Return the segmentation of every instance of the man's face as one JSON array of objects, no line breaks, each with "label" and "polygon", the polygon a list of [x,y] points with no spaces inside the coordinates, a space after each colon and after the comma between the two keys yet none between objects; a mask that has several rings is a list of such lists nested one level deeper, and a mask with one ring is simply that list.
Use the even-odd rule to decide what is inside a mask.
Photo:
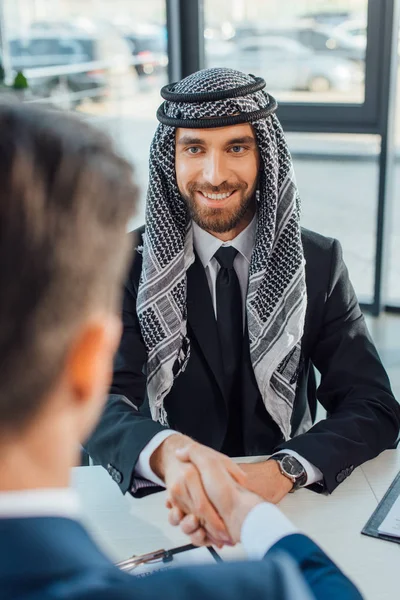
[{"label": "man's face", "polygon": [[255,211],[255,201],[254,197],[257,183],[259,161],[256,140],[250,123],[213,129],[191,129],[177,128],[176,133],[176,146],[175,163],[177,182],[180,193],[187,203],[192,218],[202,228],[213,233],[225,233],[235,228],[250,210]]}]

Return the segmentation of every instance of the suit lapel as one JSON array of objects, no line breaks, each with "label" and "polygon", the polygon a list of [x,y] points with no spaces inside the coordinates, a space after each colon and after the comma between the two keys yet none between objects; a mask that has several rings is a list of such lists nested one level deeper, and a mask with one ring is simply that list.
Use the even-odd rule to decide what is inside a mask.
[{"label": "suit lapel", "polygon": [[216,320],[214,310],[206,276],[205,271],[197,255],[195,261],[187,271],[187,300],[188,322],[197,340],[206,360],[216,379],[222,394],[225,399],[223,367]]}]

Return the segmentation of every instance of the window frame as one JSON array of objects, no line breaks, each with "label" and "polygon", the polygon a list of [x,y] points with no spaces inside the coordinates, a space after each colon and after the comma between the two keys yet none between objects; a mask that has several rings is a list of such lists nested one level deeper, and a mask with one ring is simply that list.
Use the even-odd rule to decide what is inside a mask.
[{"label": "window frame", "polygon": [[[384,309],[400,312],[400,307],[386,306],[385,297],[388,257],[388,224],[389,206],[392,199],[391,188],[393,179],[394,145],[394,126],[398,54],[397,43],[399,28],[399,0],[367,0],[367,41],[365,61],[365,81],[364,102],[355,104],[349,103],[299,103],[281,102],[277,113],[285,131],[290,132],[374,134],[381,136],[381,151],[379,155],[379,180],[377,194],[377,205],[373,301],[362,305],[363,309],[376,316]],[[167,14],[169,69],[169,82],[176,81],[204,67],[205,63],[204,48],[204,0],[166,0]]]}]

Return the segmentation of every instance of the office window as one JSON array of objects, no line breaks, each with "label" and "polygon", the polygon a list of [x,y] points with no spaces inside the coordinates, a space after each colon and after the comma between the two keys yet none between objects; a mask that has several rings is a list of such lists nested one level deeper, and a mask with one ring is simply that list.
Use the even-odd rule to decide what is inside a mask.
[{"label": "office window", "polygon": [[[392,192],[388,208],[388,232],[389,236],[388,257],[389,266],[388,270],[387,293],[385,300],[387,304],[400,307],[400,203],[400,70],[398,56],[397,57],[397,84],[395,113],[395,137],[394,178]],[[399,36],[398,50],[400,54],[400,34]]]},{"label": "office window", "polygon": [[287,140],[292,153],[297,182],[302,202],[302,226],[327,236],[339,239],[343,248],[344,258],[349,270],[350,276],[359,300],[363,302],[371,302],[373,295],[378,174],[379,136],[361,136],[346,134],[302,134],[287,133]]},{"label": "office window", "polygon": [[394,184],[393,193],[392,204],[389,208],[389,233],[390,237],[389,252],[389,260],[388,293],[385,299],[387,304],[400,307],[400,222],[400,170],[398,154],[396,160]]},{"label": "office window", "polygon": [[217,3],[212,0],[205,0],[205,46],[206,66],[225,66],[264,77],[267,83],[267,89],[281,101],[296,103],[301,102],[336,103],[364,103],[364,84],[367,35],[367,0],[333,0],[329,3],[305,0],[268,0],[221,0]]},{"label": "office window", "polygon": [[[28,101],[53,104],[63,109],[77,111],[109,132],[125,155],[135,163],[137,176],[141,185],[143,201],[147,183],[147,166],[150,142],[157,123],[155,114],[160,101],[159,90],[167,81],[167,44],[165,0],[36,0],[3,0],[2,47],[0,56],[8,84],[12,81],[17,71],[22,71],[28,80],[29,88],[23,98]],[[143,222],[143,205],[133,225]]]}]

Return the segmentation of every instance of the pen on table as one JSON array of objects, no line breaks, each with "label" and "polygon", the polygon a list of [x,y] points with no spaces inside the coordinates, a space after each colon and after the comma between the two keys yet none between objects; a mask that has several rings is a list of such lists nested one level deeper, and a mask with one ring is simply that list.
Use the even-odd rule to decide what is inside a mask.
[{"label": "pen on table", "polygon": [[134,555],[127,559],[116,563],[117,567],[124,571],[130,571],[143,564],[150,564],[154,562],[171,562],[173,559],[173,555],[195,548],[193,545],[190,544],[169,550],[161,549],[138,556]]}]

